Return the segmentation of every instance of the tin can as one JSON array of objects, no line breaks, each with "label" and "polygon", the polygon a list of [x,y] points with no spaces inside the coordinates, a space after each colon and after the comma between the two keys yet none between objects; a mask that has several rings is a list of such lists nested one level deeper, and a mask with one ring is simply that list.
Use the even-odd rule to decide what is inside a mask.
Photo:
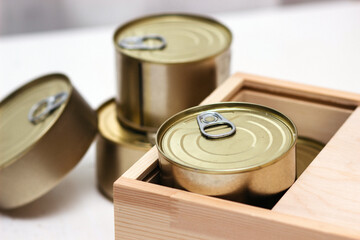
[{"label": "tin can", "polygon": [[222,82],[229,76],[230,60],[230,46],[232,39],[231,31],[220,23],[212,19],[200,16],[177,14],[168,14],[166,15],[158,15],[140,18],[119,27],[114,34],[114,43],[116,51],[116,61],[118,92],[117,97],[118,117],[121,122],[129,127],[142,131],[155,133],[158,127],[168,118],[172,115],[187,108],[197,105],[206,97]]},{"label": "tin can", "polygon": [[297,170],[297,178],[301,177],[300,176],[315,158],[318,155],[325,145],[325,144],[310,138],[304,137],[299,136],[298,140],[296,144],[296,150],[297,162],[296,166]]},{"label": "tin can", "polygon": [[65,75],[59,74],[51,74],[37,79],[28,83],[5,98],[0,104],[0,208],[5,209],[15,208],[26,204],[40,197],[57,185],[60,181],[80,160],[90,145],[96,133],[96,114],[84,100],[73,86]]},{"label": "tin can", "polygon": [[206,195],[221,197],[251,204],[257,199],[271,197],[284,191],[291,186],[295,179],[295,144],[297,136],[297,131],[293,122],[283,114],[273,109],[259,105],[244,103],[228,102],[230,103],[220,103],[194,107],[179,113],[170,118],[158,129],[156,142],[159,153],[159,157],[162,181],[165,185],[183,188],[189,191]]},{"label": "tin can", "polygon": [[139,133],[125,128],[117,121],[116,112],[116,104],[114,98],[102,104],[97,111],[98,115],[98,129],[99,133],[97,138],[96,151],[97,179],[99,188],[104,195],[111,199],[113,198],[113,182],[119,177],[129,168],[145,153],[153,146],[148,142],[147,137],[144,133]]}]

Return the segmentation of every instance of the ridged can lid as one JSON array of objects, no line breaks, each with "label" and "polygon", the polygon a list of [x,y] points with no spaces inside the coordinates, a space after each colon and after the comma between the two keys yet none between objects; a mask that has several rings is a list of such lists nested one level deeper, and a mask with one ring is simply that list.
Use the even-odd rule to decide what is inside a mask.
[{"label": "ridged can lid", "polygon": [[235,173],[251,171],[267,166],[277,161],[293,147],[296,141],[297,135],[297,131],[295,126],[291,120],[281,113],[273,109],[259,105],[247,103],[228,102],[195,107],[184,111],[174,116],[168,120],[160,127],[157,137],[157,145],[160,152],[169,161],[178,166],[200,172],[211,173]]},{"label": "ridged can lid", "polygon": [[59,74],[51,74],[36,79],[24,85],[0,102],[0,208],[13,208],[21,206],[38,198],[54,187],[66,173],[70,171],[82,157],[91,143],[96,133],[96,114],[79,94],[65,75]]},{"label": "ridged can lid", "polygon": [[164,15],[157,15],[141,18],[128,23],[118,28],[114,35],[114,43],[117,50],[128,56],[142,61],[169,64],[193,62],[203,60],[220,54],[228,49],[231,45],[232,37],[230,30],[222,24],[215,20],[201,16],[180,14],[168,14]]}]

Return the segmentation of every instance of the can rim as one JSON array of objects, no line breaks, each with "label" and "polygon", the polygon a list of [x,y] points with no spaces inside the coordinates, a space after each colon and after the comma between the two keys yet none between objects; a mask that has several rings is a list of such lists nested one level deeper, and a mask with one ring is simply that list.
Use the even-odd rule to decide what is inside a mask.
[{"label": "can rim", "polygon": [[[205,105],[201,105],[186,109],[172,116],[165,121],[159,128],[156,135],[156,145],[157,149],[162,156],[170,163],[178,167],[195,172],[203,173],[208,174],[235,174],[240,173],[249,172],[261,169],[276,163],[285,157],[286,154],[294,148],[298,138],[297,128],[294,122],[288,117],[284,114],[272,108],[258,104],[251,103],[247,102],[221,102]],[[248,168],[235,169],[225,170],[217,170],[201,169],[193,167],[183,165],[173,160],[165,154],[160,145],[163,136],[166,131],[177,121],[182,120],[181,116],[185,114],[192,114],[198,112],[197,109],[200,107],[205,107],[203,111],[209,110],[217,106],[224,108],[234,106],[240,104],[250,106],[254,106],[258,108],[265,108],[275,115],[277,115],[288,121],[288,124],[293,132],[293,139],[292,143],[287,151],[286,151],[276,158],[271,160],[266,163],[261,165]]]},{"label": "can rim", "polygon": [[[119,145],[129,147],[133,149],[138,149],[140,150],[149,149],[152,147],[150,143],[146,143],[138,142],[142,144],[137,145],[133,144],[132,144],[122,139],[118,142],[113,141],[111,138],[107,137],[99,127],[100,121],[99,117],[98,118],[98,127],[97,125],[98,130],[98,134],[105,139],[115,144],[115,145]],[[111,98],[100,105],[96,110],[96,113],[98,117],[101,111],[111,103],[114,102],[115,104],[115,98]],[[125,127],[121,125],[119,121],[119,125],[123,128]],[[128,129],[125,128],[127,131],[131,131],[132,130]],[[140,132],[133,130],[137,133],[140,134]]]},{"label": "can rim", "polygon": [[65,75],[61,73],[52,73],[50,74],[42,75],[31,80],[18,88],[12,92],[3,99],[0,102],[0,109],[3,104],[5,104],[21,92],[28,88],[38,84],[40,82],[45,81],[50,78],[60,78],[66,81],[66,82],[69,86],[69,97],[65,100],[64,105],[64,107],[59,109],[59,111],[61,111],[58,115],[58,117],[54,120],[52,124],[48,125],[43,132],[43,134],[39,136],[39,138],[26,148],[17,155],[5,162],[4,164],[0,165],[0,170],[8,167],[14,163],[19,159],[28,153],[46,134],[57,121],[61,116],[69,102],[72,95],[73,89],[74,89],[68,77]]},{"label": "can rim", "polygon": [[[232,33],[228,27],[219,21],[214,18],[207,16],[206,16],[199,14],[176,13],[165,13],[161,14],[155,14],[145,15],[144,17],[136,18],[126,22],[123,24],[117,27],[113,35],[113,43],[115,47],[116,51],[126,56],[137,60],[146,63],[154,63],[159,64],[174,65],[188,63],[194,63],[203,61],[210,58],[213,58],[220,55],[229,50],[230,47],[233,39],[233,37]],[[219,24],[224,27],[225,30],[229,33],[230,39],[228,46],[225,47],[224,50],[220,51],[216,54],[191,61],[181,61],[173,63],[164,63],[157,61],[153,61],[141,59],[142,58],[137,57],[129,56],[131,55],[125,53],[122,49],[117,43],[116,38],[121,31],[130,25],[134,24],[141,21],[156,17],[165,17],[167,16],[172,16],[189,17],[194,18],[201,19]]]},{"label": "can rim", "polygon": [[300,142],[305,145],[308,146],[315,148],[320,151],[318,152],[320,153],[325,146],[325,144],[320,141],[316,140],[312,138],[302,136],[298,136],[298,143],[300,143]]}]

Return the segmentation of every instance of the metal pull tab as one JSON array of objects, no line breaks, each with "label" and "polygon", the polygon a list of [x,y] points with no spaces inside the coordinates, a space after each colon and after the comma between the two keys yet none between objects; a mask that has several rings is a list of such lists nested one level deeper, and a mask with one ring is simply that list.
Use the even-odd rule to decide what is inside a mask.
[{"label": "metal pull tab", "polygon": [[68,97],[68,93],[66,92],[60,92],[60,93],[48,97],[40,101],[32,106],[28,114],[28,119],[31,123],[36,124],[44,120],[48,116],[55,110],[61,106],[66,100]]},{"label": "metal pull tab", "polygon": [[[233,123],[229,121],[220,114],[216,112],[207,111],[207,112],[202,113],[197,116],[197,122],[199,126],[201,132],[203,136],[214,139],[221,138],[233,135],[236,131],[236,127]],[[220,125],[226,125],[230,127],[232,129],[228,132],[224,133],[215,135],[211,134],[205,132],[205,129],[210,128],[215,126],[219,126]]]},{"label": "metal pull tab", "polygon": [[[164,37],[163,36],[154,34],[149,34],[151,35],[139,36],[133,36],[127,37],[119,41],[119,46],[125,49],[132,50],[159,50],[164,49],[167,43]],[[161,43],[158,45],[154,46],[150,46],[146,44],[145,43],[146,40],[151,40],[151,39],[155,40],[159,40]]]}]

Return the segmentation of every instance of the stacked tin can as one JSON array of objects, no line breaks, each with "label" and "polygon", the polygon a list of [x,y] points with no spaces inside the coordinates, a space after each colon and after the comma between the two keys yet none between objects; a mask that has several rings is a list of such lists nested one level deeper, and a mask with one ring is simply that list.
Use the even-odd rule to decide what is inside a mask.
[{"label": "stacked tin can", "polygon": [[116,100],[111,100],[101,106],[98,111],[100,136],[97,145],[97,162],[98,180],[100,188],[106,195],[112,198],[112,183],[146,152],[155,142],[155,135],[157,130],[164,121],[176,113],[198,104],[229,76],[230,60],[230,46],[232,38],[230,30],[220,23],[212,19],[194,15],[169,14],[151,16],[137,19],[121,26],[114,32],[114,45],[116,50],[117,92]]}]

